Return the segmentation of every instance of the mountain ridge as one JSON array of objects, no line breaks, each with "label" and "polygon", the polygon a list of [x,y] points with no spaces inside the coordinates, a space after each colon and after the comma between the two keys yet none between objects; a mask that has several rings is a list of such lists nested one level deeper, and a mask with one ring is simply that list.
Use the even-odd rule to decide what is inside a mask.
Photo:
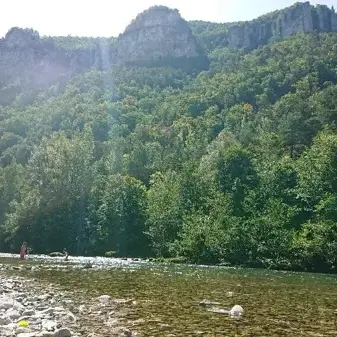
[{"label": "mountain ridge", "polygon": [[[203,21],[190,21],[190,25],[200,25],[209,26],[205,30],[212,30],[210,26],[219,27],[223,27],[217,31],[222,33],[218,36],[217,47],[243,48],[254,49],[264,45],[273,40],[279,40],[297,33],[323,32],[337,32],[337,16],[334,7],[330,8],[325,5],[312,5],[308,2],[298,2],[291,6],[264,14],[252,20],[222,23],[215,23]],[[204,41],[203,45],[208,45]]]},{"label": "mountain ridge", "polygon": [[[138,15],[117,38],[40,37],[38,32],[31,29],[11,28],[4,38],[0,40],[0,95],[10,97],[24,87],[43,89],[59,81],[66,81],[79,73],[92,69],[107,70],[114,64],[143,66],[150,67],[168,66],[180,69],[190,73],[196,73],[209,68],[209,62],[208,53],[218,48],[249,49],[255,49],[272,41],[281,39],[297,33],[320,32],[337,32],[337,15],[334,9],[323,5],[312,6],[309,2],[295,4],[282,10],[271,12],[251,21],[219,24],[196,21],[188,22],[181,17],[177,9],[171,9],[165,6],[153,6]],[[76,49],[73,41],[79,42]]]}]

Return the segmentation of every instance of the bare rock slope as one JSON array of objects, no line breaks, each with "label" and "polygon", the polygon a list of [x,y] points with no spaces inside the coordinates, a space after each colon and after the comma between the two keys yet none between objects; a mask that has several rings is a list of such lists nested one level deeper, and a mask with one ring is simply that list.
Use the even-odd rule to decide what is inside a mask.
[{"label": "bare rock slope", "polygon": [[334,9],[323,5],[312,6],[309,2],[301,2],[282,10],[267,14],[255,20],[231,25],[228,30],[227,39],[224,43],[231,47],[238,48],[244,47],[251,49],[256,48],[267,43],[274,38],[282,39],[297,33],[322,32],[337,32],[337,15]]},{"label": "bare rock slope", "polygon": [[143,65],[169,65],[178,66],[180,65],[206,68],[208,65],[208,60],[203,48],[199,45],[188,24],[180,15],[178,10],[169,8],[162,6],[154,6],[140,14],[135,18],[120,36],[117,43],[114,58],[117,63]]}]

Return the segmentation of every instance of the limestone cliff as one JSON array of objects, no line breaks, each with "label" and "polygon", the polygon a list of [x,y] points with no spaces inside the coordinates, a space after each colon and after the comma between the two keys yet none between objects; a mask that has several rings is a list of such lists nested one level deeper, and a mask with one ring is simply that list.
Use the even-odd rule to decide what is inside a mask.
[{"label": "limestone cliff", "polygon": [[[117,39],[64,37],[52,38],[40,37],[38,33],[30,29],[12,28],[0,42],[0,96],[4,97],[10,101],[19,93],[22,87],[28,87],[34,90],[47,87],[56,82],[65,81],[70,77],[92,68],[108,69],[114,64],[149,66],[171,66],[181,68],[186,71],[207,69],[209,63],[206,53],[186,21],[182,18],[177,10],[161,6],[154,6],[137,16]],[[253,49],[265,44],[274,39],[280,39],[299,32],[337,32],[337,15],[334,9],[330,9],[326,6],[311,6],[309,2],[295,4],[291,7],[265,15],[253,21],[226,25],[216,27],[213,40],[209,43],[213,49],[219,46],[226,46]],[[207,23],[204,28],[209,32],[211,23]],[[200,41],[201,31],[196,32]],[[79,47],[73,45],[78,43]]]},{"label": "limestone cliff", "polygon": [[180,67],[187,71],[191,69],[202,69],[208,67],[208,59],[203,50],[194,37],[187,22],[182,19],[178,11],[161,6],[156,6],[142,13],[128,26],[115,45],[107,44],[108,39],[98,39],[88,48],[68,50],[58,46],[52,38],[41,38],[37,32],[31,29],[12,28],[0,42],[0,88],[6,88],[5,92],[0,91],[0,95],[7,95],[11,92],[15,93],[13,86],[20,91],[21,87],[29,86],[31,89],[47,87],[56,82],[92,68],[108,69],[114,64],[134,64],[150,66],[167,66]]},{"label": "limestone cliff", "polygon": [[245,48],[252,49],[262,45],[275,38],[279,39],[288,37],[296,33],[311,32],[337,32],[337,15],[334,9],[330,9],[323,5],[313,6],[308,2],[296,4],[283,10],[277,11],[261,17],[255,20],[231,25],[228,29],[227,37],[222,44],[236,48]]},{"label": "limestone cliff", "polygon": [[19,87],[29,86],[31,89],[47,87],[63,78],[68,77],[93,66],[95,62],[95,51],[86,50],[84,56],[80,53],[67,54],[64,50],[57,48],[57,46],[48,40],[41,39],[37,32],[30,29],[13,28],[6,34],[5,38],[0,40],[0,87],[5,87],[9,85]]},{"label": "limestone cliff", "polygon": [[208,61],[203,48],[199,45],[188,24],[180,15],[178,11],[162,6],[154,6],[140,14],[136,17],[120,36],[117,43],[114,58],[117,63],[128,64],[143,64],[155,66],[158,65],[174,65],[178,66],[183,63],[198,67],[208,67]]},{"label": "limestone cliff", "polygon": [[[42,77],[46,84],[53,82],[55,79],[55,75],[58,79],[60,73],[64,72],[64,58],[58,51],[42,43],[37,33],[31,30],[26,30],[14,28],[9,31],[4,39],[0,41],[0,72],[1,76],[0,80],[2,85],[10,84],[19,86],[26,82],[30,82],[32,86],[41,86],[40,77]],[[51,64],[53,58],[59,58],[61,62],[58,62],[52,66],[53,69],[49,71],[47,69]],[[46,70],[49,74],[46,76]]]}]

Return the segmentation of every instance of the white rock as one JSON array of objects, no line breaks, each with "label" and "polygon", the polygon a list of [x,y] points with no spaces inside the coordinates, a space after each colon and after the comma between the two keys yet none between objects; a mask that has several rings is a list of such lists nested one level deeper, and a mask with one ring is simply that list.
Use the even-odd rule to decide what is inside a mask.
[{"label": "white rock", "polygon": [[16,327],[15,332],[18,336],[18,334],[29,333],[33,333],[32,329],[28,328],[20,327]]},{"label": "white rock", "polygon": [[131,299],[113,299],[113,303],[116,304],[130,304],[134,301]]},{"label": "white rock", "polygon": [[4,309],[6,310],[10,308],[14,307],[14,301],[13,299],[6,296],[1,296],[0,299],[0,309]]},{"label": "white rock", "polygon": [[78,308],[78,311],[81,312],[85,311],[85,309],[86,309],[84,305],[80,305]]},{"label": "white rock", "polygon": [[22,304],[16,301],[12,298],[10,296],[6,296],[2,295],[1,297],[0,295],[0,309],[4,309],[6,310],[11,309],[22,310],[23,307]]},{"label": "white rock", "polygon": [[53,308],[48,308],[46,309],[41,311],[36,314],[40,316],[41,316],[49,314],[53,314],[55,311],[55,309]]},{"label": "white rock", "polygon": [[54,331],[56,329],[57,323],[55,321],[49,320],[42,320],[42,329],[43,329],[47,331]]},{"label": "white rock", "polygon": [[21,316],[20,318],[16,320],[18,324],[20,321],[30,321],[34,320],[34,317],[32,316]]},{"label": "white rock", "polygon": [[0,316],[0,325],[6,325],[11,323],[11,319],[9,317],[5,316]]},{"label": "white rock", "polygon": [[13,289],[11,288],[13,288],[13,284],[8,282],[7,282],[2,286],[5,288]]},{"label": "white rock", "polygon": [[36,332],[30,332],[28,333],[21,333],[17,334],[17,337],[34,337],[36,336]]},{"label": "white rock", "polygon": [[120,320],[117,318],[109,318],[106,323],[109,327],[113,327],[118,325],[120,324]]},{"label": "white rock", "polygon": [[63,329],[60,329],[54,333],[53,337],[70,337],[72,336],[70,330],[66,328],[61,328]]},{"label": "white rock", "polygon": [[31,309],[32,310],[25,310],[22,315],[23,316],[34,316],[35,315],[35,311]]},{"label": "white rock", "polygon": [[34,310],[39,311],[43,311],[48,309],[49,307],[50,306],[42,305],[37,305],[33,307],[36,309]]},{"label": "white rock", "polygon": [[54,334],[51,332],[47,331],[43,331],[39,333],[35,336],[38,337],[53,337]]},{"label": "white rock", "polygon": [[98,298],[101,303],[106,303],[110,301],[111,297],[108,295],[103,295]]},{"label": "white rock", "polygon": [[52,295],[48,294],[45,294],[38,296],[38,300],[42,301],[47,300],[52,298]]},{"label": "white rock", "polygon": [[12,320],[16,320],[16,319],[20,318],[21,315],[20,314],[18,311],[11,309],[10,309],[6,312],[6,316]]},{"label": "white rock", "polygon": [[8,337],[6,336],[10,337],[8,336],[12,337],[13,335],[13,329],[10,329],[5,326],[1,327],[0,325],[0,336],[3,337]]},{"label": "white rock", "polygon": [[229,311],[225,309],[214,307],[210,308],[207,311],[220,314],[226,314],[226,315],[230,314],[230,311]]},{"label": "white rock", "polygon": [[241,317],[244,313],[244,309],[239,305],[235,305],[229,312],[229,315],[235,317]]},{"label": "white rock", "polygon": [[16,324],[13,328],[12,323],[11,323],[7,325],[0,326],[0,336],[12,336],[16,327],[17,327]]},{"label": "white rock", "polygon": [[14,330],[17,328],[17,324],[13,322],[11,323],[10,323],[3,327]]}]

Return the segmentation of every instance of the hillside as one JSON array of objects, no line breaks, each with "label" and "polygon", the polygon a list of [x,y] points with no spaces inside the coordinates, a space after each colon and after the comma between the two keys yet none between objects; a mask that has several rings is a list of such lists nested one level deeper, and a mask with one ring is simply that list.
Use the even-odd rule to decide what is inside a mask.
[{"label": "hillside", "polygon": [[[161,31],[165,36],[179,35],[182,39],[171,56],[168,49],[157,48],[163,63],[138,64],[131,49],[127,62],[108,62],[106,56],[117,52],[120,42],[123,48],[130,48],[128,39],[141,30],[153,28],[141,14],[118,39],[65,38],[41,37],[34,31],[13,29],[0,45],[0,72],[6,72],[0,92],[0,250],[17,252],[22,241],[27,240],[34,251],[40,253],[59,251],[65,247],[73,254],[103,254],[113,250],[117,256],[181,256],[194,263],[222,263],[288,269],[334,271],[336,263],[337,231],[336,223],[337,161],[337,35],[332,29],[334,10],[309,7],[328,14],[328,21],[322,19],[320,27],[330,27],[328,31],[303,31],[276,39],[272,38],[256,48],[237,49],[222,43],[232,24],[193,22],[189,25],[173,11],[164,9],[177,24],[163,20]],[[257,20],[269,22],[289,11],[296,14],[300,4],[288,9],[265,16]],[[190,48],[182,49],[182,41],[189,41]],[[188,61],[197,60],[193,67],[185,67]],[[178,28],[187,33],[180,36]],[[138,51],[143,58],[145,49]]]}]

